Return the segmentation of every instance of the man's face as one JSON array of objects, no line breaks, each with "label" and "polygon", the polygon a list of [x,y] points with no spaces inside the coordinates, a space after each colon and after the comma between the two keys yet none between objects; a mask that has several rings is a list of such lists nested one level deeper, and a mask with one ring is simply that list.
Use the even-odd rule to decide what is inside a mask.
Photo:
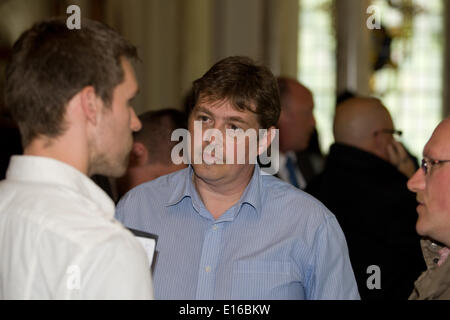
[{"label": "man's face", "polygon": [[[426,175],[421,168],[415,174],[408,182],[408,188],[412,191],[417,193],[417,200],[420,204],[417,208],[418,216],[416,227],[417,232],[423,236],[428,236],[435,240],[444,242],[444,236],[450,234],[450,163],[444,163],[431,166]],[[450,159],[450,120],[444,120],[436,129],[424,149],[423,156],[426,159],[443,160]]]},{"label": "man's face", "polygon": [[[237,143],[227,143],[227,129],[232,130],[242,129],[244,131],[252,128],[257,131],[259,127],[257,116],[248,110],[242,111],[236,110],[229,101],[225,100],[219,101],[211,101],[201,96],[198,101],[191,114],[189,120],[189,131],[193,140],[191,151],[191,160],[195,173],[203,180],[207,180],[210,182],[218,182],[227,183],[233,181],[243,172],[253,165],[248,163],[249,146],[249,140],[245,138],[245,145],[240,145]],[[221,132],[223,140],[219,141],[203,141],[200,147],[195,142],[194,121],[201,121],[202,135],[204,137],[207,129],[216,129]],[[212,142],[221,143],[223,152],[223,164],[213,163],[207,153],[204,153],[205,148]],[[246,159],[245,164],[238,164],[237,160],[238,148],[245,148]],[[204,155],[201,164],[195,164],[193,158],[196,152]],[[232,164],[227,163],[227,153],[231,153],[233,150],[234,156]],[[228,141],[237,142],[237,139],[229,139]],[[213,154],[216,158],[221,156],[217,154]]]},{"label": "man's face", "polygon": [[377,145],[379,149],[377,153],[378,156],[387,161],[389,161],[389,159],[388,146],[392,144],[394,139],[393,134],[388,132],[384,132],[381,130],[394,130],[394,125],[392,120],[389,114],[387,114],[385,119],[383,119],[383,123],[379,125],[378,129],[377,129],[379,133],[373,138],[376,138],[378,142],[378,145]]},{"label": "man's face", "polygon": [[314,104],[312,95],[304,89],[298,87],[297,85],[289,84],[289,94],[282,100],[283,107],[279,122],[280,132],[280,148],[282,152],[292,151],[297,152],[305,150],[307,147],[310,139],[315,127],[315,119],[313,113]]},{"label": "man's face", "polygon": [[133,143],[132,132],[139,131],[141,127],[141,122],[137,117],[130,103],[137,93],[138,87],[132,66],[126,59],[122,59],[122,65],[124,72],[124,81],[114,88],[112,104],[108,110],[101,101],[103,106],[98,119],[99,123],[96,137],[94,156],[92,160],[92,173],[102,174],[106,176],[115,177],[119,177],[123,175],[127,169],[129,156]]}]

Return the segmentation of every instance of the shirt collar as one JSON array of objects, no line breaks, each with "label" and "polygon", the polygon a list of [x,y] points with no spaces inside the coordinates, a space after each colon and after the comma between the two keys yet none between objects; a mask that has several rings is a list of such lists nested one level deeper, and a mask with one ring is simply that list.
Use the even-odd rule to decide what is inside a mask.
[{"label": "shirt collar", "polygon": [[242,196],[239,202],[239,208],[244,204],[249,204],[254,208],[257,213],[260,213],[262,208],[261,199],[263,195],[262,193],[263,189],[261,186],[262,182],[262,176],[259,165],[257,163],[254,167],[253,175]]},{"label": "shirt collar", "polygon": [[75,168],[65,163],[58,160],[46,157],[32,156],[12,156],[6,176],[6,180],[15,181],[32,182],[56,185],[70,189],[93,202],[100,209],[102,213],[107,215],[107,218],[113,218],[115,209],[114,203],[110,197],[87,176]]},{"label": "shirt collar", "polygon": [[168,199],[167,206],[177,205],[183,198],[188,197],[192,197],[192,189],[190,185],[193,185],[192,180],[193,169],[190,164],[189,167],[181,170],[182,174],[181,178],[177,181],[175,187],[174,185],[174,190]]},{"label": "shirt collar", "polygon": [[449,248],[446,247],[442,244],[429,238],[422,238],[420,241],[424,258],[426,264],[428,269],[433,269],[443,264],[448,258],[448,252]]},{"label": "shirt collar", "polygon": [[[199,206],[201,202],[192,179],[193,171],[192,165],[183,170],[184,178],[176,185],[174,191],[169,198],[166,206],[171,206],[176,204],[186,197],[191,197],[194,208],[199,211]],[[261,201],[262,194],[261,181],[262,178],[259,165],[256,163],[252,177],[238,203],[240,208],[243,204],[248,204],[252,206],[258,214],[262,208]]]}]

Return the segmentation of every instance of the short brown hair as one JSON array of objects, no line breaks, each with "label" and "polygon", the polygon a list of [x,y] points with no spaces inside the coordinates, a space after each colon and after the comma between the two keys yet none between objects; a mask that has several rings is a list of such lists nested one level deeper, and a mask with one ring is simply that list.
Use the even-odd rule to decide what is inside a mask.
[{"label": "short brown hair", "polygon": [[[236,109],[241,111],[246,110],[253,112],[258,116],[258,120],[261,127],[266,129],[276,125],[280,114],[280,102],[278,86],[275,78],[269,69],[263,66],[258,66],[249,57],[234,56],[223,59],[217,63],[199,79],[193,82],[193,101],[190,112],[197,103],[201,95],[214,101],[225,100],[229,100]],[[254,103],[256,111],[252,106]]]},{"label": "short brown hair", "polygon": [[134,141],[137,142],[141,142],[147,149],[149,153],[149,164],[157,163],[167,165],[172,164],[171,157],[171,151],[178,143],[178,141],[171,141],[171,137],[174,130],[179,129],[187,129],[187,119],[184,112],[174,109],[164,109],[156,111],[148,111],[140,115],[139,118],[142,124],[142,128],[140,131],[133,133]]},{"label": "short brown hair", "polygon": [[136,47],[132,45],[115,31],[100,22],[84,19],[80,30],[68,30],[65,18],[54,18],[36,24],[28,30],[23,33],[13,46],[12,57],[6,69],[5,103],[20,129],[24,147],[39,135],[54,137],[61,135],[65,130],[65,126],[63,122],[67,104],[73,96],[87,86],[93,86],[97,95],[101,97],[106,106],[110,107],[114,88],[124,80],[124,73],[120,58],[138,59]]}]

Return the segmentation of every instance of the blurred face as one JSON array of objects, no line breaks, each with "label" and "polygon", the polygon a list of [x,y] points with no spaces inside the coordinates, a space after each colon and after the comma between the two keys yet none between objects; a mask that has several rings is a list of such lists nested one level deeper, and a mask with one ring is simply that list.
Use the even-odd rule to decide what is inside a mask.
[{"label": "blurred face", "polygon": [[[241,129],[245,131],[252,128],[258,130],[259,126],[256,114],[247,110],[243,111],[238,111],[227,101],[210,101],[201,96],[198,101],[191,114],[189,120],[189,131],[193,139],[200,133],[194,131],[199,129],[199,125],[195,126],[194,121],[200,122],[201,133],[204,138],[208,129],[214,129],[219,130],[223,139],[217,139],[213,138],[198,144],[193,141],[191,150],[192,160],[195,153],[203,155],[202,164],[195,164],[194,160],[191,161],[196,175],[202,179],[211,183],[229,183],[239,178],[243,173],[253,169],[253,164],[248,163],[249,146],[250,140],[246,137],[244,145],[237,144],[238,139],[227,139],[227,129],[232,130],[236,130]],[[246,160],[244,164],[238,164],[237,158],[238,152],[238,148],[245,148]],[[220,144],[222,151],[222,157],[214,151],[210,152],[206,151],[212,149],[210,144]],[[227,155],[233,151],[234,156],[232,164],[227,164]],[[219,164],[213,159],[222,159],[223,164]],[[213,150],[219,150],[218,148]]]},{"label": "blurred face", "polygon": [[[418,217],[416,228],[418,233],[423,236],[428,236],[435,240],[448,244],[448,240],[450,232],[450,163],[442,163],[429,167],[427,174],[420,168],[408,182],[408,188],[412,191],[417,193],[417,199],[420,205],[417,207]],[[436,129],[424,149],[423,155],[424,159],[445,160],[450,159],[450,120],[444,120]]]},{"label": "blurred face", "polygon": [[137,93],[138,87],[132,66],[127,60],[123,59],[122,64],[124,72],[124,81],[114,89],[113,94],[112,104],[110,108],[106,108],[102,102],[103,106],[98,119],[98,129],[95,141],[94,154],[91,167],[90,174],[101,174],[112,177],[119,177],[124,174],[128,165],[128,161],[133,142],[132,136],[132,132],[140,130],[141,124],[134,111],[130,103]]},{"label": "blurred face", "polygon": [[383,124],[379,126],[378,130],[378,134],[373,138],[375,138],[377,142],[376,146],[378,147],[378,150],[374,150],[377,155],[383,159],[389,162],[388,146],[391,145],[394,139],[393,134],[389,132],[384,132],[381,130],[394,130],[394,125],[390,115],[387,114]]},{"label": "blurred face", "polygon": [[292,151],[296,152],[305,150],[308,146],[309,141],[315,127],[315,121],[313,113],[314,104],[312,94],[298,85],[290,83],[289,86],[289,94],[284,97],[282,101],[283,106],[279,121],[280,135],[280,151],[285,152]]}]

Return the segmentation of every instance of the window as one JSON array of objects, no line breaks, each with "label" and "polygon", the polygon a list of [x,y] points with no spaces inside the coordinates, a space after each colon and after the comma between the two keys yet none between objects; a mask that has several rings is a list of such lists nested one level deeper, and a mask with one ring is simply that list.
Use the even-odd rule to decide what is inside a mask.
[{"label": "window", "polygon": [[395,126],[403,131],[402,141],[414,155],[420,157],[424,146],[442,117],[443,95],[444,45],[444,5],[443,0],[420,0],[400,1],[372,0],[372,4],[381,12],[381,22],[392,39],[391,48],[390,62],[379,70],[374,72],[371,79],[371,87],[373,94],[381,99],[391,113]]},{"label": "window", "polygon": [[333,0],[300,0],[300,5],[299,34],[298,79],[311,90],[314,96],[316,124],[319,135],[320,144],[322,152],[327,153],[330,145],[334,140],[332,132],[332,125],[335,107],[336,96],[336,40],[333,16]]}]

